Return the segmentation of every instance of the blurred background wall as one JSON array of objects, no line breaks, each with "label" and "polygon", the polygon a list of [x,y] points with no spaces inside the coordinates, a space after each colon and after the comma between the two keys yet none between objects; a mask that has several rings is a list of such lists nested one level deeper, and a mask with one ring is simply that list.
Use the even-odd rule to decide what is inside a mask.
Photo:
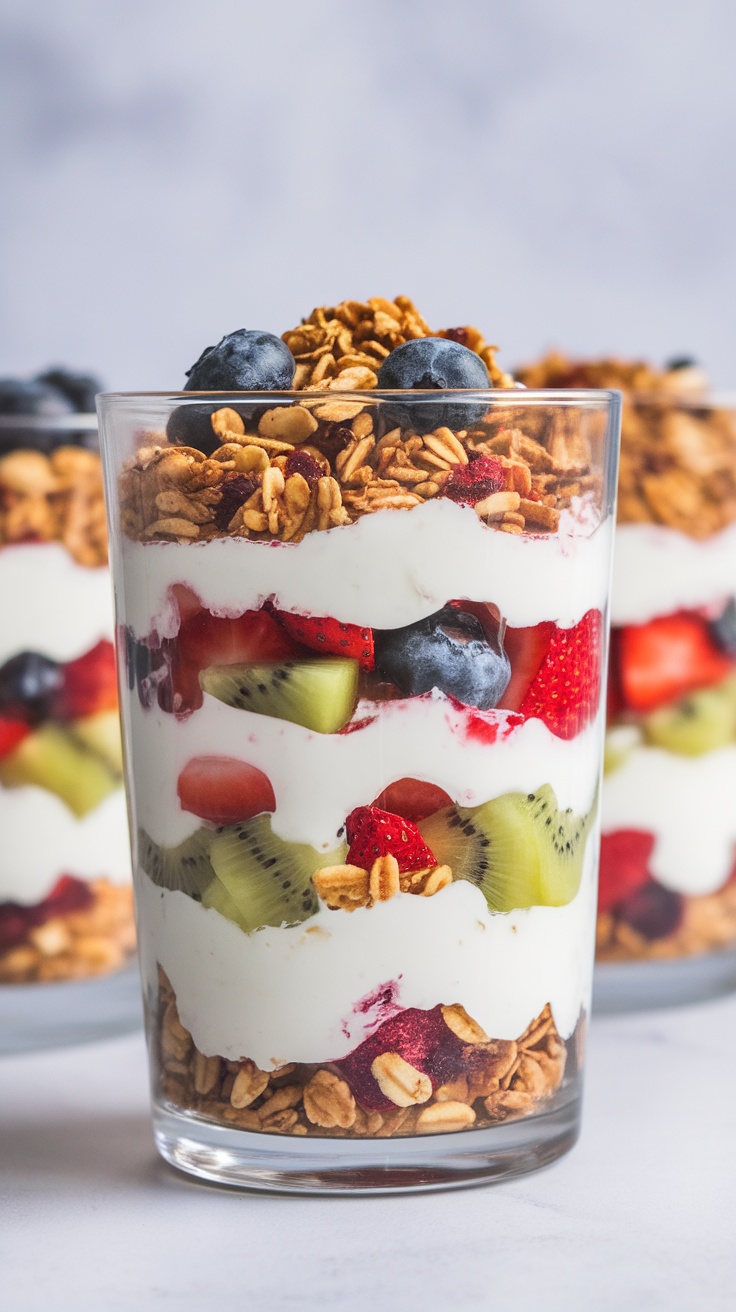
[{"label": "blurred background wall", "polygon": [[736,385],[733,323],[736,300],[736,180],[734,169],[736,6],[729,0],[469,0],[142,0],[2,0],[0,10],[0,373],[29,372],[56,361],[98,371],[113,388],[175,388],[203,347],[241,325],[283,331],[317,305],[346,297],[410,294],[434,327],[475,321],[501,348],[507,366],[556,343],[574,352],[644,354],[655,360],[687,352],[705,363],[718,383]]}]

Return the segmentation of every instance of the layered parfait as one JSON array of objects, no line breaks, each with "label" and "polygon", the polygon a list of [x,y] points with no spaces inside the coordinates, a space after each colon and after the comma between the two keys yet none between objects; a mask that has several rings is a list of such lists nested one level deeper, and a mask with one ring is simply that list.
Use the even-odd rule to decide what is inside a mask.
[{"label": "layered parfait", "polygon": [[117,703],[113,621],[100,458],[92,447],[97,434],[93,416],[75,413],[94,409],[95,380],[56,370],[34,380],[0,380],[0,598],[3,609],[0,646],[0,984],[23,984],[78,979],[113,971],[127,962],[134,948],[132,892]]},{"label": "layered parfait", "polygon": [[732,802],[736,781],[736,408],[710,397],[707,379],[690,359],[675,360],[664,370],[617,359],[579,363],[555,354],[518,374],[530,387],[616,387],[624,393],[618,515],[612,607],[612,630],[597,952],[604,962],[685,957],[732,948],[736,942],[736,810]]},{"label": "layered parfait", "polygon": [[520,397],[476,329],[460,328],[433,335],[410,301],[376,299],[319,309],[282,339],[241,329],[205,351],[187,377],[194,398],[112,397],[102,405],[107,440],[122,457],[109,482],[116,525],[119,641],[130,692],[125,709],[136,858],[139,936],[157,1105],[235,1129],[300,1136],[394,1136],[483,1128],[575,1102],[590,981],[596,894],[598,781],[603,729],[601,698],[611,527],[604,461],[610,397],[535,399],[558,418],[541,442],[516,421]]}]

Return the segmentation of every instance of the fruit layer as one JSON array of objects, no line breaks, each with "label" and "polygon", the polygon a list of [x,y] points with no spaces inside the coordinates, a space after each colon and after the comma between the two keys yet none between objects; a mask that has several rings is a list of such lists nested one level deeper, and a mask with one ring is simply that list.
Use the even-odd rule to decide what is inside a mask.
[{"label": "fruit layer", "polygon": [[33,785],[9,790],[0,787],[0,901],[11,900],[30,905],[44,898],[62,872],[72,870],[83,879],[104,875],[113,883],[129,883],[131,877],[125,796],[121,786],[84,818],[77,818],[60,798],[45,789]]},{"label": "fruit layer", "polygon": [[[181,893],[162,890],[145,877],[140,880],[141,955],[145,980],[155,996],[158,963],[163,967],[174,988],[181,1020],[202,1053],[237,1059],[245,1053],[265,1071],[287,1062],[335,1061],[350,1052],[390,1014],[411,1006],[427,1010],[449,999],[461,1004],[490,1035],[515,1039],[549,1001],[559,1033],[567,1039],[589,1001],[590,957],[595,910],[594,871],[596,836],[591,833],[580,892],[568,906],[555,908],[539,906],[503,915],[491,915],[481,892],[463,880],[425,900],[403,893],[384,903],[348,914],[324,910],[300,925],[281,929],[265,928],[246,937],[236,925]],[[386,1013],[386,990],[391,994],[393,1011]]]},{"label": "fruit layer", "polygon": [[618,525],[616,532],[611,612],[613,625],[645,623],[658,616],[667,615],[679,610],[707,605],[733,593],[736,586],[736,525],[732,525],[701,542],[671,528],[647,524]]},{"label": "fruit layer", "polygon": [[[396,779],[413,776],[436,784],[462,805],[474,806],[510,791],[531,792],[546,782],[553,786],[559,807],[583,815],[590,807],[596,787],[601,730],[601,716],[573,740],[559,739],[540,720],[530,720],[508,731],[503,713],[496,712],[501,731],[494,735],[494,717],[455,706],[440,694],[375,705],[376,719],[347,734],[328,735],[312,733],[298,725],[229,707],[206,695],[202,708],[184,721],[157,710],[144,710],[134,696],[129,705],[135,767],[137,820],[156,842],[173,846],[192,834],[201,821],[180,809],[176,791],[178,772],[194,757],[217,755],[241,759],[263,771],[271,782],[277,804],[272,827],[281,838],[308,843],[325,852],[334,847],[345,818],[356,806],[368,804]],[[488,726],[488,733],[473,732],[472,725]]]},{"label": "fruit layer", "polygon": [[61,543],[33,543],[6,547],[0,550],[0,595],[3,607],[3,619],[0,625],[0,665],[21,650],[38,651],[61,662],[72,660],[93,648],[101,638],[113,639],[114,628],[110,576],[106,567],[91,568],[77,564]]},{"label": "fruit layer", "polygon": [[387,630],[427,617],[455,596],[484,602],[491,596],[509,625],[522,628],[550,619],[562,627],[574,626],[590,608],[603,610],[607,599],[611,520],[586,537],[570,517],[563,517],[559,534],[549,538],[491,532],[469,509],[442,498],[415,508],[411,513],[383,512],[365,517],[349,527],[308,535],[299,544],[250,543],[228,538],[199,544],[123,542],[122,564],[124,576],[122,621],[141,639],[155,630],[160,638],[176,635],[179,616],[168,595],[175,583],[186,583],[215,615],[236,614],[259,607],[270,596],[282,608]]}]

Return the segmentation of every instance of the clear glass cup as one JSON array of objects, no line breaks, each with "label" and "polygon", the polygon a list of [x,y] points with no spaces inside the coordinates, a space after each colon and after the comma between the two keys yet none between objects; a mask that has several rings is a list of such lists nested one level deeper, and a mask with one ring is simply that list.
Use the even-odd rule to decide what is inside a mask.
[{"label": "clear glass cup", "polygon": [[114,626],[96,415],[0,418],[0,752],[0,1052],[77,1042],[127,1031],[140,1024],[129,842],[124,794],[114,652]]},{"label": "clear glass cup", "polygon": [[663,376],[667,390],[624,398],[619,503],[612,602],[612,637],[602,843],[595,1002],[603,1010],[688,1003],[736,988],[736,702],[736,397],[693,390],[703,380],[679,370]]},{"label": "clear glass cup", "polygon": [[201,1178],[271,1190],[370,1192],[448,1187],[514,1175],[551,1162],[574,1143],[579,1127],[583,1041],[592,972],[609,578],[619,418],[618,392],[467,392],[106,395],[98,399],[111,535],[140,951],[157,1147],[166,1160]]}]

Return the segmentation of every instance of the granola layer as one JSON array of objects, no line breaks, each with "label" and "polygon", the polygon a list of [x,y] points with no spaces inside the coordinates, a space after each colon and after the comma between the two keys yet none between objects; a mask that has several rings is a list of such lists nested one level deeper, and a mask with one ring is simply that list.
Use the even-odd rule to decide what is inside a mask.
[{"label": "granola layer", "polygon": [[76,446],[60,446],[50,456],[33,449],[18,449],[0,457],[0,548],[29,541],[62,543],[77,563],[89,567],[107,564],[107,539],[101,463],[98,453]]},{"label": "granola layer", "polygon": [[[88,978],[109,973],[121,968],[131,959],[135,949],[135,930],[132,887],[115,885],[103,878],[88,882],[88,904],[73,911],[56,915],[28,928],[27,933],[4,952],[0,948],[0,984],[22,984],[55,982]],[[0,935],[6,927],[6,916],[0,915]],[[8,907],[0,904],[0,914]]]}]

